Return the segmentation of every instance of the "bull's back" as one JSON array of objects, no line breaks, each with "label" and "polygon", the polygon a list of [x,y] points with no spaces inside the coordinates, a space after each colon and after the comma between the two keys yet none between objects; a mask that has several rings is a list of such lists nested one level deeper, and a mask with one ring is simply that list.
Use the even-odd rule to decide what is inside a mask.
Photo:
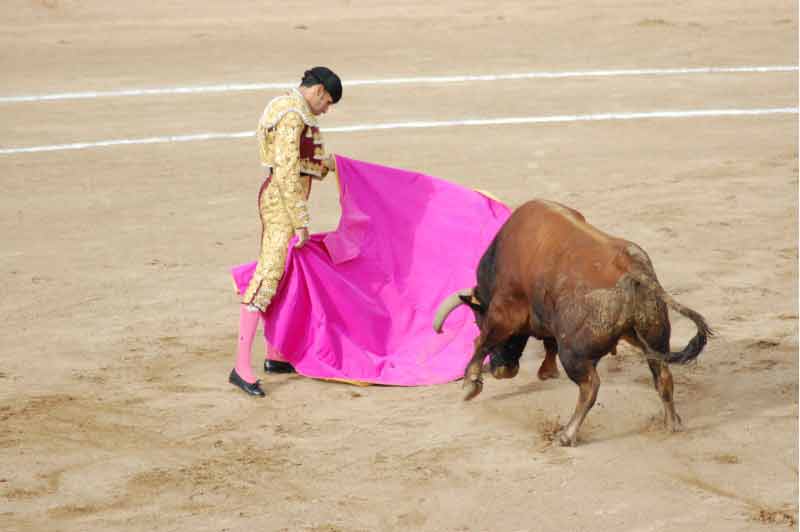
[{"label": "bull's back", "polygon": [[587,222],[582,214],[575,210],[555,202],[540,200],[534,200],[521,205],[511,216],[499,235],[498,263],[509,263],[514,271],[525,272],[521,278],[534,279],[539,283],[551,287],[557,286],[569,289],[582,285],[588,288],[609,288],[614,286],[622,275],[627,271],[629,259],[626,251],[631,242],[608,235]]}]

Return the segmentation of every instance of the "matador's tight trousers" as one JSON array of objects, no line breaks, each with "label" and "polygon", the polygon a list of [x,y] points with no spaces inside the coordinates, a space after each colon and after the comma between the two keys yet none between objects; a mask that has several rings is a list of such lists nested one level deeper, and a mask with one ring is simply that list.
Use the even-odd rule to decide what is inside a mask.
[{"label": "matador's tight trousers", "polygon": [[254,274],[243,297],[243,303],[264,311],[268,306],[275,294],[284,272],[288,246],[294,234],[294,229],[283,206],[280,194],[277,190],[270,190],[269,186],[271,178],[267,178],[260,189],[259,196],[259,212],[262,224],[262,234],[259,258]]}]

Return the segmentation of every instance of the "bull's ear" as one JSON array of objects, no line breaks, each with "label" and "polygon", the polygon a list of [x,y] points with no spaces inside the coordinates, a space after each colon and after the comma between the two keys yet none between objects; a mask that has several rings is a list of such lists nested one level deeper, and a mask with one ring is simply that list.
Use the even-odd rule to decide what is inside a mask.
[{"label": "bull's ear", "polygon": [[480,311],[482,308],[479,301],[475,297],[471,295],[470,296],[458,295],[462,302],[471,308],[476,311]]}]

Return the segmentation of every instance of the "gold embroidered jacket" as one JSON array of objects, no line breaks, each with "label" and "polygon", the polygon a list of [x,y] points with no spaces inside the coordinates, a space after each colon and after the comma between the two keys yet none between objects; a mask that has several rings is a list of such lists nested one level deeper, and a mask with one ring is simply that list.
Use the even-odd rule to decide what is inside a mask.
[{"label": "gold embroidered jacket", "polygon": [[318,125],[303,96],[296,88],[287,94],[276,98],[269,102],[264,111],[258,125],[257,135],[262,166],[271,170],[272,177],[270,185],[274,186],[291,224],[294,229],[309,226],[308,200],[311,184],[310,176],[322,176],[323,170],[324,147]]}]

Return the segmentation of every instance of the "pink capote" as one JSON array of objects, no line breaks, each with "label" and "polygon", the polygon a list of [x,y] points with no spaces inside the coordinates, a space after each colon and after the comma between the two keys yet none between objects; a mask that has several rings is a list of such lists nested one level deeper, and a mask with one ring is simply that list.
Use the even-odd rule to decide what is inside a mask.
[{"label": "pink capote", "polygon": [[[506,206],[475,191],[420,173],[386,167],[336,156],[342,216],[338,228],[333,232],[313,235],[304,248],[296,249],[290,244],[285,273],[278,290],[264,316],[266,338],[303,376],[405,386],[444,383],[461,377],[473,351],[473,341],[478,333],[471,310],[463,305],[450,314],[442,334],[436,334],[431,327],[439,302],[456,290],[475,286],[478,261],[510,213]],[[240,294],[245,290],[255,267],[255,262],[231,269]]]}]

